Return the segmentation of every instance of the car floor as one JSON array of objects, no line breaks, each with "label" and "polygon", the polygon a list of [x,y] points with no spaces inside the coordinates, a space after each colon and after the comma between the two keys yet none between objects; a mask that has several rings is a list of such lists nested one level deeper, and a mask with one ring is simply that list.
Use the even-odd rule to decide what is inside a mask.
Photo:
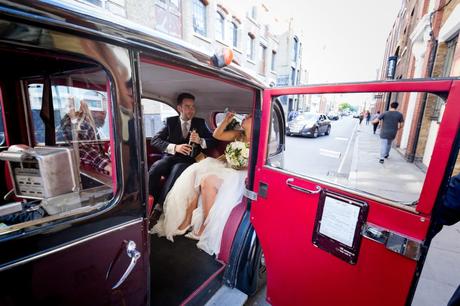
[{"label": "car floor", "polygon": [[162,237],[161,238],[156,235],[151,235],[151,255],[150,259],[151,267],[151,305],[159,305],[163,306],[180,304],[212,275],[223,266],[222,264],[215,260],[214,257],[197,248],[196,241],[181,236],[174,239],[174,243]]}]

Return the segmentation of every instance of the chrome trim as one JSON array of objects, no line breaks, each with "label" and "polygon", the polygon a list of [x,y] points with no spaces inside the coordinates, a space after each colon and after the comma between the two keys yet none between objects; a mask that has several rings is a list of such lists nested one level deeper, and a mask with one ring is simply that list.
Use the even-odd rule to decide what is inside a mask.
[{"label": "chrome trim", "polygon": [[33,256],[27,258],[2,267],[0,267],[0,272],[13,268],[20,265],[25,264],[30,262],[44,257],[64,250],[73,247],[77,245],[91,240],[110,233],[116,231],[117,231],[135,224],[143,222],[143,218],[140,218],[133,220],[112,228],[103,231],[88,237],[70,243],[53,249],[37,255]]},{"label": "chrome trim", "polygon": [[30,134],[31,130],[31,122],[29,122],[29,114],[31,118],[32,117],[29,99],[28,90],[26,96],[25,89],[25,84],[24,80],[21,80],[20,83],[21,92],[24,110],[26,110],[24,113],[26,126],[27,132],[28,144],[29,148],[33,146],[32,142],[32,138]]},{"label": "chrome trim", "polygon": [[245,197],[253,201],[257,201],[257,195],[259,195],[255,192],[246,188],[245,187],[243,194]]},{"label": "chrome trim", "polygon": [[119,280],[112,288],[112,290],[116,289],[123,284],[126,279],[132,271],[136,264],[138,259],[141,257],[141,253],[136,249],[136,243],[131,240],[127,243],[126,247],[126,251],[129,258],[131,258],[131,261],[128,267],[125,272]]},{"label": "chrome trim", "polygon": [[363,227],[361,234],[364,237],[368,239],[384,245],[386,249],[406,257],[413,260],[418,261],[420,258],[422,250],[423,241],[419,240],[396,233],[388,229],[377,226],[371,223],[366,223]]},{"label": "chrome trim", "polygon": [[312,190],[305,188],[292,184],[293,181],[294,183],[294,178],[288,178],[286,181],[286,183],[289,187],[302,192],[309,194],[317,194],[321,192],[322,190],[322,188],[318,185],[316,185],[315,190]]},{"label": "chrome trim", "polygon": [[[376,196],[366,192],[354,190],[341,185],[338,185],[328,182],[295,173],[295,175],[301,179],[307,179],[312,182],[324,185],[328,187],[343,189],[348,193],[369,199],[398,208],[417,214],[419,214],[415,206],[408,206],[414,203],[408,203],[396,202],[391,200]],[[273,167],[269,165],[262,166],[270,170],[278,171],[284,174],[293,175],[293,173],[284,169]]]}]

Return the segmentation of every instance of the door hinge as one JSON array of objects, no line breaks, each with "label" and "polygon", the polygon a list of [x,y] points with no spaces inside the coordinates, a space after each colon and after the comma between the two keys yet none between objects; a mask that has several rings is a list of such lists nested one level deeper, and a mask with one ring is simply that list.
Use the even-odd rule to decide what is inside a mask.
[{"label": "door hinge", "polygon": [[246,188],[245,187],[243,195],[247,198],[253,201],[256,201],[257,199],[257,193],[253,191]]},{"label": "door hinge", "polygon": [[414,260],[418,261],[421,255],[423,241],[413,239],[399,234],[372,224],[366,223],[363,228],[362,233],[363,236],[371,240],[384,244],[387,249],[404,256]]}]

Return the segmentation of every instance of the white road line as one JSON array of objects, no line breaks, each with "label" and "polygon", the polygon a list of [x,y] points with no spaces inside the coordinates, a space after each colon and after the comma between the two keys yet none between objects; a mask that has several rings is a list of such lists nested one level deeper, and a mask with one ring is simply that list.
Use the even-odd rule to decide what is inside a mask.
[{"label": "white road line", "polygon": [[336,158],[336,159],[340,158],[341,153],[337,151],[334,151],[320,148],[320,155]]},{"label": "white road line", "polygon": [[344,167],[345,160],[349,152],[352,140],[358,126],[356,123],[350,138],[349,139],[346,149],[340,164],[338,169],[337,173],[342,173],[343,165]]}]

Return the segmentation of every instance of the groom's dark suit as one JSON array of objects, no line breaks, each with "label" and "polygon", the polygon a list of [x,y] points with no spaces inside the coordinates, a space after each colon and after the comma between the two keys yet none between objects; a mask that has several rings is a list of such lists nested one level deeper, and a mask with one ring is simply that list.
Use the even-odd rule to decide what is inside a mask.
[{"label": "groom's dark suit", "polygon": [[[149,193],[154,196],[155,202],[162,204],[168,192],[175,180],[185,168],[195,162],[194,158],[201,150],[201,146],[197,145],[198,150],[193,157],[177,153],[173,155],[169,154],[153,164],[149,171]],[[165,127],[154,136],[151,141],[151,145],[159,151],[164,152],[169,144],[185,144],[189,142],[189,133],[186,139],[182,134],[181,121],[179,116],[167,118]],[[200,137],[205,140],[207,148],[213,147],[216,143],[211,132],[207,127],[203,118],[192,118],[189,130],[196,130]],[[163,190],[158,187],[162,176],[169,176]]]}]

